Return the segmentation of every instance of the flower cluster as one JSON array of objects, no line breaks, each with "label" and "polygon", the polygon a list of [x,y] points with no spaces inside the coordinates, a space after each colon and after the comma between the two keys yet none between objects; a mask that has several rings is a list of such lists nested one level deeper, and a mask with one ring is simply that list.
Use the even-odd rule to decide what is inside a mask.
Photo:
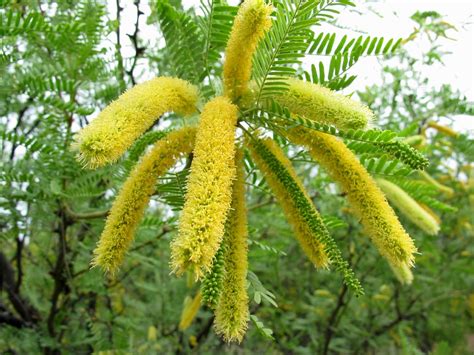
[{"label": "flower cluster", "polygon": [[[75,144],[81,160],[86,167],[95,168],[118,160],[136,140],[148,130],[160,116],[169,111],[184,115],[200,112],[198,127],[185,127],[165,135],[159,133],[159,140],[136,164],[115,200],[94,254],[93,263],[109,273],[116,273],[133,239],[135,231],[154,191],[157,178],[173,166],[181,156],[187,155],[191,163],[184,206],[179,221],[178,233],[171,242],[171,270],[178,275],[188,272],[202,285],[193,298],[186,302],[179,327],[186,330],[197,315],[201,303],[207,304],[215,314],[215,330],[227,341],[243,341],[249,317],[247,286],[247,214],[245,198],[245,159],[253,159],[273,191],[303,251],[316,268],[332,268],[341,273],[344,281],[358,295],[363,294],[362,286],[342,254],[289,160],[275,140],[259,138],[259,130],[240,123],[249,119],[252,91],[249,87],[253,56],[259,42],[270,28],[273,8],[261,0],[245,0],[239,9],[228,41],[223,68],[223,93],[207,102],[200,111],[198,88],[178,78],[160,77],[135,86],[102,111],[94,121],[78,133]],[[280,129],[274,131],[293,143],[306,147],[311,155],[342,188],[366,232],[401,282],[410,283],[413,278],[411,271],[417,249],[384,196],[384,190],[392,203],[420,227],[433,235],[439,230],[439,223],[398,187],[385,180],[374,180],[343,141],[331,135],[309,128],[282,123]],[[373,119],[373,113],[363,105],[321,86],[293,78],[287,78],[287,89],[274,97],[274,101],[292,114],[312,121],[346,130],[365,129]],[[396,140],[388,142],[377,142],[395,156],[410,156],[412,147]],[[142,144],[128,154],[135,156],[146,150]]]}]

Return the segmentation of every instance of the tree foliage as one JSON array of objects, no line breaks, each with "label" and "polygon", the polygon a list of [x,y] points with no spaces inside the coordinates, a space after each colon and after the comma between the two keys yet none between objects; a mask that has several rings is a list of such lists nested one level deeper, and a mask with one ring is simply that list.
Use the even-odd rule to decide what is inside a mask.
[{"label": "tree foliage", "polygon": [[[247,278],[252,323],[242,346],[245,352],[346,353],[401,349],[408,353],[430,352],[449,353],[465,349],[465,335],[472,331],[473,301],[472,255],[473,251],[474,151],[472,137],[449,128],[449,118],[459,114],[473,115],[473,105],[448,84],[433,89],[421,69],[444,59],[436,40],[452,28],[435,12],[414,14],[416,29],[408,39],[385,39],[376,34],[338,38],[335,34],[320,31],[318,24],[336,21],[338,11],[349,11],[355,5],[345,0],[306,1],[274,0],[273,26],[260,44],[253,59],[251,107],[241,113],[249,131],[258,126],[273,138],[288,156],[330,234],[365,289],[365,295],[357,298],[335,273],[313,269],[295,243],[292,232],[265,179],[249,155],[245,154],[249,227],[249,272]],[[142,80],[135,70],[137,61],[144,61],[154,75],[174,75],[198,85],[203,102],[222,93],[223,54],[238,8],[223,1],[202,0],[197,9],[183,10],[180,0],[154,1],[149,21],[166,45],[153,48],[140,40],[140,2],[136,0],[137,24],[131,38],[135,56],[124,59],[120,41],[121,11],[109,15],[103,2],[92,0],[45,2],[1,0],[0,102],[2,155],[0,211],[0,350],[13,353],[172,352],[204,352],[234,351],[211,332],[214,315],[205,307],[197,312],[190,327],[179,327],[182,312],[192,309],[193,300],[200,299],[199,286],[190,279],[169,277],[169,243],[176,236],[178,215],[183,206],[192,156],[160,178],[121,271],[112,279],[89,267],[92,253],[117,192],[144,151],[164,135],[157,124],[138,140],[118,163],[95,170],[83,170],[72,149],[73,135],[125,89]],[[351,216],[344,194],[304,150],[288,143],[285,131],[297,125],[341,138],[371,175],[395,183],[438,221],[441,229],[437,236],[427,235],[397,209],[397,214],[420,250],[413,285],[400,286],[370,244],[356,218]],[[380,56],[383,67],[383,84],[368,87],[357,95],[377,116],[373,130],[341,129],[329,124],[322,124],[291,113],[273,98],[289,90],[285,77],[298,75],[303,79],[338,91],[349,87],[356,78],[350,69],[366,55]],[[403,47],[426,37],[432,49],[420,59]],[[300,65],[304,55],[330,56],[329,65],[321,61],[304,73]],[[173,130],[183,124],[173,113],[162,118]]]}]

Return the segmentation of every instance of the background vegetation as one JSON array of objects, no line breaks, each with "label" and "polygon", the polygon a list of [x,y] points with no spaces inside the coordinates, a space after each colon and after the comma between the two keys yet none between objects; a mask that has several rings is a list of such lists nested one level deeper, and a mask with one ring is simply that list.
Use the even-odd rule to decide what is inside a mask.
[{"label": "background vegetation", "polygon": [[[0,102],[1,169],[0,226],[0,352],[16,354],[101,353],[218,353],[222,352],[311,354],[318,353],[469,353],[468,339],[472,339],[474,308],[474,283],[472,261],[474,250],[474,145],[467,133],[445,130],[447,119],[458,114],[473,115],[473,105],[449,84],[433,88],[421,69],[443,60],[445,54],[436,41],[452,27],[436,12],[413,14],[414,33],[404,41],[376,39],[374,46],[358,52],[356,45],[336,51],[340,39],[316,35],[307,52],[332,58],[305,73],[294,65],[297,74],[332,88],[350,90],[350,84],[357,79],[349,70],[364,55],[378,55],[383,66],[383,84],[367,87],[356,95],[377,114],[374,126],[418,137],[411,142],[431,160],[427,172],[445,187],[426,183],[417,175],[394,177],[410,194],[435,210],[442,223],[438,236],[429,236],[399,216],[420,249],[413,286],[401,286],[370,244],[333,182],[301,151],[287,150],[337,241],[350,247],[343,251],[365,287],[366,296],[356,298],[333,272],[315,272],[296,244],[279,206],[274,201],[262,176],[249,167],[248,198],[250,224],[250,256],[249,291],[251,298],[252,323],[243,344],[227,346],[211,330],[213,318],[210,311],[202,307],[190,328],[182,332],[178,326],[185,298],[194,296],[198,287],[187,280],[169,276],[169,242],[175,233],[177,214],[182,205],[187,169],[183,165],[158,182],[155,197],[140,227],[135,243],[118,277],[108,280],[99,269],[89,269],[90,258],[113,198],[138,157],[132,153],[113,166],[94,171],[82,169],[70,148],[73,134],[128,87],[141,80],[136,63],[144,63],[153,75],[174,75],[200,84],[205,97],[219,91],[220,58],[235,10],[221,2],[202,1],[201,11],[182,10],[180,0],[154,1],[148,23],[155,26],[160,46],[148,46],[140,40],[140,1],[135,1],[137,12],[135,31],[130,35],[135,55],[123,57],[119,33],[120,13],[108,14],[104,3],[90,0],[58,1],[0,0],[1,71]],[[319,3],[317,22],[334,21],[335,11],[350,11],[350,2],[325,0]],[[423,39],[431,41],[431,49],[420,57],[413,56],[403,45]],[[211,33],[211,9],[220,22],[216,32]],[[180,120],[165,120],[165,126],[181,124]]]}]

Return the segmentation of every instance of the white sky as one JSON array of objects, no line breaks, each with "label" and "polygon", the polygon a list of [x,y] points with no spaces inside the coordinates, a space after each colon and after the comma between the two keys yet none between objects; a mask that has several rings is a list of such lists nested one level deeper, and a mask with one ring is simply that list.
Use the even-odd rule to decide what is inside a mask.
[{"label": "white sky", "polygon": [[[440,40],[443,51],[453,53],[443,57],[444,65],[437,64],[425,70],[424,74],[430,78],[430,86],[438,87],[442,84],[450,83],[454,88],[458,89],[472,101],[474,97],[474,34],[473,30],[474,12],[474,0],[382,0],[362,1],[352,0],[358,5],[356,9],[364,14],[351,11],[343,10],[338,18],[344,27],[375,36],[392,37],[406,37],[412,32],[415,24],[409,17],[417,11],[437,11],[443,16],[444,20],[456,26],[457,30],[449,30],[448,35],[456,41],[444,39]],[[357,74],[358,78],[350,87],[351,91],[362,89],[367,85],[380,82],[380,66],[374,56],[360,59],[351,73]],[[133,2],[129,0],[122,0],[121,5],[126,8],[122,13],[122,40],[124,44],[123,53],[125,58],[134,56],[126,33],[132,33],[136,14]],[[153,45],[157,44],[156,28],[146,25],[146,18],[151,13],[147,0],[142,0],[140,8],[145,14],[142,18],[140,37]],[[468,130],[474,133],[474,118],[469,116],[457,116],[453,122],[454,128],[464,131]],[[325,24],[320,29],[326,32],[346,33],[349,31]],[[424,51],[428,49],[427,44],[418,42],[410,47],[410,51]],[[183,5],[187,8],[191,6],[199,6],[199,0],[183,0]],[[141,65],[137,69],[143,71],[143,79],[152,77],[145,66]],[[115,0],[108,0],[108,6],[111,14],[115,14]],[[309,65],[311,61],[319,62],[321,58],[310,58],[304,63]],[[232,4],[237,4],[239,0],[228,0]]]}]

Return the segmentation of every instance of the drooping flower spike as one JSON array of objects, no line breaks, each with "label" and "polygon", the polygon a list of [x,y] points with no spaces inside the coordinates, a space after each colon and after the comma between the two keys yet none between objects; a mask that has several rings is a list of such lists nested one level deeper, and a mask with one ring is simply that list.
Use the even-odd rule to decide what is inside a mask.
[{"label": "drooping flower spike", "polygon": [[297,79],[290,78],[288,81],[289,86],[287,91],[282,94],[275,97],[275,100],[283,106],[289,109],[291,113],[299,115],[310,120],[314,120],[326,124],[330,124],[342,129],[359,129],[367,127],[373,120],[373,112],[365,106],[341,94],[335,93],[329,89],[316,84]]},{"label": "drooping flower spike", "polygon": [[227,213],[231,205],[232,183],[235,176],[235,135],[237,119],[237,107],[226,97],[217,97],[206,104],[200,116],[200,120],[197,132],[192,164],[187,186],[186,201],[181,216],[179,226],[179,233],[171,245],[172,254],[171,264],[173,271],[179,275],[189,268],[194,274],[196,279],[200,279],[211,270],[212,262],[222,240]]},{"label": "drooping flower spike", "polygon": [[132,144],[139,137],[164,113],[171,111],[184,115],[189,115],[195,112],[198,99],[198,89],[184,80],[168,77],[158,77],[138,85],[127,91],[103,110],[92,122],[78,133],[75,138],[75,148],[79,150],[79,159],[86,167],[96,168],[118,160]]},{"label": "drooping flower spike", "polygon": [[[250,148],[254,159],[258,163],[268,179],[269,183],[275,190],[276,195],[279,199],[288,198],[288,201],[282,202],[282,205],[289,214],[295,213],[300,215],[299,221],[306,224],[297,234],[306,253],[307,251],[310,258],[315,264],[325,265],[323,253],[320,250],[320,246],[324,245],[324,252],[334,266],[336,270],[342,273],[345,283],[359,295],[363,294],[363,290],[358,279],[355,276],[348,263],[343,258],[341,253],[333,239],[330,235],[320,215],[305,192],[299,187],[302,185],[295,180],[296,175],[288,171],[286,164],[281,162],[274,152],[277,151],[274,144],[271,140],[263,140],[255,139],[248,142]],[[290,223],[293,218],[289,218]]]},{"label": "drooping flower spike", "polygon": [[293,142],[307,147],[311,155],[329,174],[335,180],[340,184],[355,212],[382,256],[384,256],[392,267],[397,270],[412,267],[414,263],[414,255],[417,251],[413,241],[403,228],[393,210],[386,200],[384,195],[353,153],[339,140],[331,135],[310,130],[303,127],[298,127],[289,131],[288,137]]},{"label": "drooping flower spike", "polygon": [[246,0],[240,7],[234,22],[225,53],[224,71],[223,75],[225,94],[233,100],[239,100],[247,90],[247,86],[251,75],[252,62],[252,58],[258,43],[269,29],[271,25],[271,19],[270,15],[273,9],[262,0]]},{"label": "drooping flower spike", "polygon": [[[128,153],[129,161],[135,161],[156,138],[161,138],[139,161],[124,184],[113,205],[94,255],[93,263],[110,273],[116,272],[133,240],[135,231],[154,190],[157,178],[173,166],[180,156],[186,154],[191,162],[184,205],[179,221],[178,232],[171,243],[171,269],[180,276],[187,270],[194,280],[201,280],[200,290],[185,304],[179,328],[185,330],[195,317],[202,303],[208,305],[215,313],[215,330],[227,341],[242,341],[247,327],[249,312],[246,284],[247,268],[247,219],[245,203],[245,172],[243,166],[243,153],[235,147],[240,146],[245,135],[245,144],[275,195],[305,254],[316,268],[333,268],[342,274],[344,282],[358,295],[363,294],[363,289],[332,237],[289,160],[274,140],[258,138],[255,116],[271,106],[290,114],[286,121],[267,114],[264,126],[300,145],[305,146],[313,157],[341,186],[369,235],[400,281],[409,284],[413,279],[412,270],[416,247],[401,225],[382,192],[351,150],[340,140],[317,129],[350,139],[373,135],[373,131],[362,131],[373,121],[373,113],[365,106],[351,99],[319,85],[281,76],[286,72],[286,58],[278,64],[278,69],[262,82],[257,74],[254,87],[248,83],[252,74],[252,63],[259,41],[266,36],[271,40],[274,34],[269,33],[274,9],[263,0],[245,0],[239,8],[228,40],[223,67],[223,91],[204,105],[197,128],[186,127],[166,135],[150,129],[160,116],[171,111],[181,115],[189,115],[198,111],[198,89],[186,81],[176,78],[160,77],[135,86],[112,103],[75,137],[75,145],[79,152],[79,158],[86,167],[96,168],[118,160],[134,142],[148,130],[143,140]],[[399,140],[379,140],[362,141],[377,149],[383,146],[384,152],[405,162],[414,169],[424,168],[426,160],[407,144]],[[281,86],[273,98],[266,98],[256,105],[255,93],[263,88],[259,86],[270,81]],[[406,199],[391,196],[394,189],[379,181],[394,204],[407,207]],[[435,232],[437,225],[418,210],[424,219],[422,228]],[[431,184],[446,192],[451,190],[432,180]],[[311,129],[303,127],[305,120],[317,125]],[[311,10],[311,2],[307,2],[301,9]],[[305,33],[304,25],[296,37]],[[244,134],[236,133],[238,126]]]},{"label": "drooping flower spike", "polygon": [[440,227],[435,218],[431,215],[411,197],[403,190],[395,184],[384,179],[379,178],[375,180],[379,186],[392,204],[396,207],[412,222],[428,234],[435,235],[439,232]]},{"label": "drooping flower spike", "polygon": [[221,334],[226,342],[234,341],[241,342],[244,336],[249,318],[247,286],[246,285],[248,264],[247,257],[248,246],[247,213],[245,198],[245,172],[243,162],[243,153],[239,150],[236,155],[236,161],[237,175],[233,185],[232,206],[227,219],[224,241],[225,248],[223,249],[224,273],[220,293],[215,311],[215,328],[218,334]]},{"label": "drooping flower spike", "polygon": [[116,272],[133,240],[134,234],[152,194],[155,190],[157,178],[162,175],[171,168],[182,154],[189,154],[194,146],[196,129],[192,127],[186,127],[179,130],[172,132],[157,142],[151,150],[136,165],[134,169],[124,184],[113,205],[94,254],[92,265],[99,266],[105,271],[112,274]]},{"label": "drooping flower spike", "polygon": [[178,328],[182,331],[186,330],[191,325],[197,314],[201,306],[202,295],[200,291],[192,298],[188,297],[186,298],[182,312],[180,322]]},{"label": "drooping flower spike", "polygon": [[[250,142],[252,156],[259,168],[263,173],[267,181],[281,206],[288,221],[293,229],[303,251],[316,268],[327,268],[329,263],[328,257],[324,249],[326,247],[320,241],[321,238],[315,235],[292,200],[288,182],[281,179],[275,171],[276,165],[272,165],[266,162],[261,156],[257,147]],[[258,142],[271,152],[276,160],[280,163],[280,166],[286,170],[285,172],[297,186],[309,204],[312,205],[311,200],[304,189],[303,184],[297,176],[289,160],[273,140],[267,139]],[[326,229],[322,226],[322,233],[326,233]],[[315,209],[315,215],[319,215]]]}]

